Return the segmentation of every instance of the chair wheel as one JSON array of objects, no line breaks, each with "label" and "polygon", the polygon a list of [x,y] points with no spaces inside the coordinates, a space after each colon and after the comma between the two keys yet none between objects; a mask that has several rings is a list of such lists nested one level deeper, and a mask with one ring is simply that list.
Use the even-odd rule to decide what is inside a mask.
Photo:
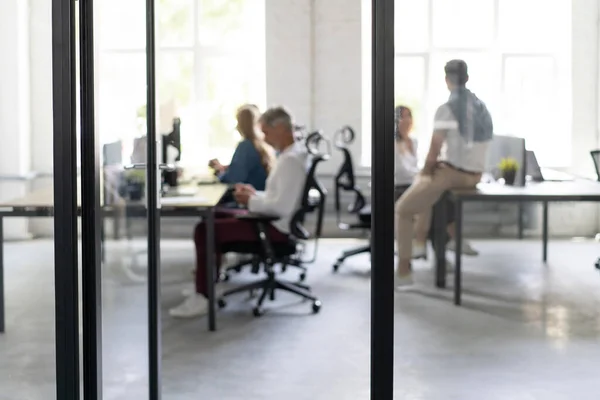
[{"label": "chair wheel", "polygon": [[227,304],[225,300],[221,298],[219,298],[217,303],[218,307],[222,309],[222,308],[226,307],[226,303]]},{"label": "chair wheel", "polygon": [[338,272],[339,268],[341,264],[341,262],[337,261],[339,262],[336,262],[333,266],[333,272]]},{"label": "chair wheel", "polygon": [[306,277],[306,273],[301,273],[299,277],[299,280],[302,281],[300,282],[305,281]]},{"label": "chair wheel", "polygon": [[253,314],[255,317],[259,317],[263,315],[264,314],[264,310],[263,309],[259,307],[255,307],[254,309],[253,307]]},{"label": "chair wheel", "polygon": [[235,267],[234,270],[236,273],[241,273],[242,268],[240,267]]},{"label": "chair wheel", "polygon": [[287,265],[282,265],[281,268],[281,272],[284,273],[287,271]]},{"label": "chair wheel", "polygon": [[319,300],[315,300],[312,305],[312,309],[313,313],[317,314],[320,311],[322,304]]}]

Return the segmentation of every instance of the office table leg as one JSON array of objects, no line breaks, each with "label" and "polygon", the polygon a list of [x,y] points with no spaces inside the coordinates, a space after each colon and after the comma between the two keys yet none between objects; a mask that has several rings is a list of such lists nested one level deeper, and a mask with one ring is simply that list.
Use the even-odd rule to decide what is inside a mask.
[{"label": "office table leg", "polygon": [[446,288],[446,228],[447,222],[446,198],[447,194],[444,194],[434,206],[434,225],[435,223],[434,237],[435,243],[434,243],[436,266],[435,270],[436,276],[436,286],[439,288]]},{"label": "office table leg", "polygon": [[542,228],[543,244],[543,262],[547,262],[547,258],[548,236],[548,202],[544,200],[543,205],[543,224]]},{"label": "office table leg", "polygon": [[215,248],[215,239],[214,234],[215,226],[214,209],[210,208],[205,213],[204,219],[206,230],[206,263],[207,267],[206,270],[208,287],[207,289],[209,311],[208,314],[208,323],[209,331],[216,331],[215,304],[215,269],[216,265]]},{"label": "office table leg", "polygon": [[5,333],[5,319],[4,286],[4,268],[3,245],[3,218],[4,217],[0,216],[0,333]]},{"label": "office table leg", "polygon": [[521,241],[524,237],[524,205],[521,201],[518,204],[518,237]]},{"label": "office table leg", "polygon": [[455,238],[456,249],[455,254],[455,278],[454,297],[454,301],[455,305],[461,305],[462,275],[462,252],[457,250],[462,248],[462,239],[463,231],[462,233],[463,211],[463,204],[461,200],[457,198],[455,205],[455,231],[456,229]]}]

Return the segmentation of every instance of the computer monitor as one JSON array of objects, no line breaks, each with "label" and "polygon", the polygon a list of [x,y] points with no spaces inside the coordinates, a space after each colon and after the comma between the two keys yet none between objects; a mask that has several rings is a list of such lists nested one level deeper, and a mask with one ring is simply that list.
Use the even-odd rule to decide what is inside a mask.
[{"label": "computer monitor", "polygon": [[[175,118],[173,121],[173,129],[170,133],[162,135],[161,162],[165,164],[172,164],[181,160],[181,139],[180,130],[181,122],[180,118]],[[177,179],[178,175],[178,171],[163,171],[162,175],[164,183],[172,187],[177,186],[178,184]]]},{"label": "computer monitor", "polygon": [[533,181],[538,182],[544,181],[544,177],[542,173],[541,168],[539,164],[536,156],[533,151],[527,150],[526,153],[526,164],[525,168],[527,176],[530,176]]}]

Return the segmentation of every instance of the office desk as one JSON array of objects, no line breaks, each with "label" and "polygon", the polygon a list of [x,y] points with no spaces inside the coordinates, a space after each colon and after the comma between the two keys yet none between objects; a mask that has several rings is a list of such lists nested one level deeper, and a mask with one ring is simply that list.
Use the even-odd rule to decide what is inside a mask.
[{"label": "office desk", "polygon": [[[193,192],[187,191],[186,196],[166,196],[161,199],[161,208],[160,213],[161,217],[202,217],[206,224],[207,265],[216,265],[214,246],[214,208],[227,189],[226,185],[219,184],[195,186]],[[53,187],[49,186],[45,189],[33,192],[21,198],[5,202],[0,204],[0,333],[5,332],[4,276],[3,239],[3,219],[7,217],[52,217],[54,213],[53,198]],[[148,215],[145,204],[141,201],[115,205],[107,205],[102,207],[102,218],[114,215],[115,208],[125,207],[130,216],[144,218]],[[216,327],[214,289],[214,268],[207,268],[209,307],[208,324],[209,330],[214,331]],[[81,215],[80,207],[77,214]],[[81,204],[80,198],[77,205]]]},{"label": "office desk", "polygon": [[[541,202],[543,206],[542,239],[542,259],[546,263],[548,251],[548,202],[600,202],[600,182],[585,180],[575,180],[566,182],[550,182],[530,183],[523,187],[511,186],[499,184],[479,184],[476,189],[466,190],[453,190],[446,194],[454,199],[456,204],[456,248],[460,249],[462,245],[463,204],[467,202],[480,202],[484,201],[497,202]],[[436,266],[436,285],[442,289],[446,286],[446,268],[445,247],[446,215],[442,200],[435,207],[436,238],[435,242]],[[454,301],[456,305],[461,305],[462,279],[462,254],[458,250],[455,254],[455,274]]]}]

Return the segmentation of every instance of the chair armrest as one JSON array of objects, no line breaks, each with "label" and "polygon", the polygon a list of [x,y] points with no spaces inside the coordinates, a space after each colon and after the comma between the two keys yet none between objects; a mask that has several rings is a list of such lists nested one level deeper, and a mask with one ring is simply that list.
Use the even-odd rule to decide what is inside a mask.
[{"label": "chair armrest", "polygon": [[242,214],[236,215],[237,219],[249,221],[258,222],[268,223],[276,221],[280,219],[280,217],[275,216],[271,215],[256,213],[246,213],[248,214]]}]

